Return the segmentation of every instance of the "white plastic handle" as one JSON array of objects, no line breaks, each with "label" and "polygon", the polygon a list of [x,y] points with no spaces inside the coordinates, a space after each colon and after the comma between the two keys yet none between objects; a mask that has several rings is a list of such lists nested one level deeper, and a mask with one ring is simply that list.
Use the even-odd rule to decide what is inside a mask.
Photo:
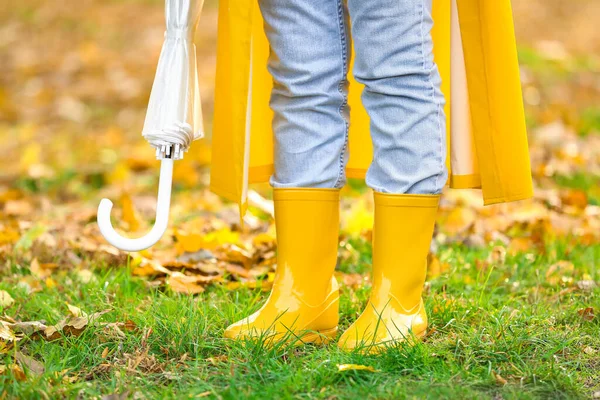
[{"label": "white plastic handle", "polygon": [[151,231],[146,235],[142,237],[134,239],[124,237],[118,234],[114,229],[110,219],[110,215],[113,204],[109,199],[102,199],[98,208],[97,221],[101,232],[105,239],[112,245],[124,251],[139,251],[150,247],[160,240],[166,230],[168,224],[173,170],[173,159],[166,158],[161,160],[156,218],[155,223]]}]

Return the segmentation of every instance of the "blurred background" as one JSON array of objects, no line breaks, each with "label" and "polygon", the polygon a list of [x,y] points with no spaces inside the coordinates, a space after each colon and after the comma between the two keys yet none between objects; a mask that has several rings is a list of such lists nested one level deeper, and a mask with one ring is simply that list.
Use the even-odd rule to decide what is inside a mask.
[{"label": "blurred background", "polygon": [[[0,10],[0,139],[3,156],[0,168],[0,245],[6,253],[34,226],[43,225],[49,245],[66,240],[68,247],[80,246],[93,251],[103,243],[93,223],[97,203],[105,196],[118,201],[114,213],[122,230],[132,232],[147,230],[152,220],[159,163],[154,158],[154,152],[140,135],[164,31],[163,0],[67,0],[59,1],[25,0],[3,0]],[[440,217],[440,230],[461,243],[483,244],[497,239],[518,249],[539,245],[539,233],[574,236],[590,244],[599,242],[600,196],[600,30],[595,21],[600,21],[600,0],[513,0],[536,193],[535,201],[482,209],[477,193],[448,191]],[[176,163],[171,232],[161,245],[165,252],[185,232],[207,232],[224,227],[236,230],[237,212],[207,191],[215,63],[217,1],[207,1],[196,37],[205,123],[210,138],[195,143],[183,162]],[[368,236],[371,222],[369,194],[359,182],[352,182],[345,191],[359,200],[345,204],[344,230],[347,234]],[[268,222],[268,201],[257,195],[249,216]],[[256,192],[268,198],[268,190],[259,186]],[[248,229],[271,229],[257,222]],[[527,229],[509,230],[527,223]]]}]

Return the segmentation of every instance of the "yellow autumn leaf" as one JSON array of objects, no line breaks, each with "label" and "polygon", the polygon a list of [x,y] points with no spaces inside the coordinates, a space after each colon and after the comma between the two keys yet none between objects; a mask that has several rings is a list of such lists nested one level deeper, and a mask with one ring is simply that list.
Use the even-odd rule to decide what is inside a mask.
[{"label": "yellow autumn leaf", "polygon": [[0,290],[0,308],[4,308],[9,307],[14,303],[14,300],[9,293],[3,290]]},{"label": "yellow autumn leaf", "polygon": [[362,371],[375,372],[379,372],[379,370],[376,370],[374,367],[370,366],[361,365],[355,364],[337,364],[338,371],[342,372],[343,371],[357,370]]},{"label": "yellow autumn leaf", "polygon": [[130,230],[135,231],[139,228],[139,220],[133,202],[131,198],[128,193],[123,193],[120,200],[122,208],[122,217],[123,221],[127,223]]}]

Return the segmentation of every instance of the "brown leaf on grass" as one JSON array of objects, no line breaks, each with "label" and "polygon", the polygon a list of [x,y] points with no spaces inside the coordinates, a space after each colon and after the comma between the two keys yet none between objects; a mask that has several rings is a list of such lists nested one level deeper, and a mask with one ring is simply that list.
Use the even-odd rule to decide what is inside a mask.
[{"label": "brown leaf on grass", "polygon": [[225,271],[238,278],[243,278],[247,279],[251,277],[251,274],[248,269],[245,268],[236,264],[234,264],[226,262],[220,262],[219,265],[224,268]]},{"label": "brown leaf on grass", "polygon": [[253,256],[251,252],[236,245],[230,244],[222,247],[217,256],[218,259],[224,261],[231,263],[239,264],[243,266],[247,271],[251,268],[254,262]]},{"label": "brown leaf on grass", "polygon": [[13,375],[17,381],[24,381],[26,380],[26,376],[23,370],[19,365],[15,363],[10,366],[11,371]]},{"label": "brown leaf on grass", "polygon": [[591,307],[586,307],[588,308],[583,308],[578,310],[578,314],[582,317],[582,319],[586,321],[590,321],[594,320],[595,316],[595,312],[593,308]]},{"label": "brown leaf on grass", "polygon": [[89,323],[96,321],[102,315],[110,311],[111,310],[106,310],[94,313],[88,316],[75,317],[71,316],[61,321],[56,325],[47,327],[44,332],[45,338],[50,341],[58,339],[64,335],[71,336],[80,336],[83,331],[85,330]]},{"label": "brown leaf on grass", "polygon": [[125,321],[127,322],[121,323],[120,323],[123,329],[124,329],[127,331],[134,332],[138,330],[138,326],[133,321],[129,320]]},{"label": "brown leaf on grass", "polygon": [[3,290],[0,290],[0,308],[6,308],[11,306],[14,302],[14,300],[9,293]]},{"label": "brown leaf on grass", "polygon": [[228,356],[226,355],[220,355],[218,356],[210,357],[204,360],[214,366],[216,366],[219,364],[224,363],[228,360]]},{"label": "brown leaf on grass", "polygon": [[67,303],[67,307],[72,317],[87,317],[87,314],[80,309],[80,308]]},{"label": "brown leaf on grass", "polygon": [[201,262],[194,265],[191,269],[194,272],[207,276],[217,276],[222,275],[224,271],[218,267],[216,263],[212,262]]},{"label": "brown leaf on grass", "polygon": [[494,377],[496,381],[499,385],[505,385],[509,382],[499,374],[495,372],[493,372]]},{"label": "brown leaf on grass", "polygon": [[198,276],[188,276],[178,272],[174,272],[168,279],[167,282],[168,286],[175,292],[179,293],[192,294],[196,294],[201,293],[205,291],[204,287],[199,284],[200,281]]},{"label": "brown leaf on grass", "polygon": [[13,343],[21,339],[18,337],[15,334],[8,326],[4,321],[0,321],[0,342]]},{"label": "brown leaf on grass", "polygon": [[159,262],[151,260],[145,258],[141,258],[139,266],[134,268],[132,273],[136,276],[161,276],[170,275],[171,271],[167,268],[163,267]]},{"label": "brown leaf on grass", "polygon": [[36,338],[43,334],[47,326],[43,322],[39,321],[27,321],[25,322],[4,323],[10,330],[16,334],[23,334],[29,337]]},{"label": "brown leaf on grass", "polygon": [[44,365],[38,361],[17,351],[15,354],[15,358],[24,366],[32,373],[37,376],[44,374],[45,369]]}]

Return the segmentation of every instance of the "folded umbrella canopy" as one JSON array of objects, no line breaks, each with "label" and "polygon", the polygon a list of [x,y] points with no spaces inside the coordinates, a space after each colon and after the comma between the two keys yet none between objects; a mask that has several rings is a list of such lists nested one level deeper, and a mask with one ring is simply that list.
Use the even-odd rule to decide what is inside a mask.
[{"label": "folded umbrella canopy", "polygon": [[196,51],[193,39],[200,15],[204,0],[165,0],[165,9],[166,25],[165,38],[159,59],[155,78],[152,89],[142,134],[155,150],[157,158],[161,161],[156,220],[153,228],[146,236],[136,239],[124,238],[115,231],[109,218],[113,203],[107,199],[102,200],[98,209],[97,221],[102,235],[114,246],[126,251],[137,251],[150,247],[161,238],[167,227],[169,213],[173,164],[174,160],[181,159],[193,141],[203,137],[203,125],[197,73]]}]

